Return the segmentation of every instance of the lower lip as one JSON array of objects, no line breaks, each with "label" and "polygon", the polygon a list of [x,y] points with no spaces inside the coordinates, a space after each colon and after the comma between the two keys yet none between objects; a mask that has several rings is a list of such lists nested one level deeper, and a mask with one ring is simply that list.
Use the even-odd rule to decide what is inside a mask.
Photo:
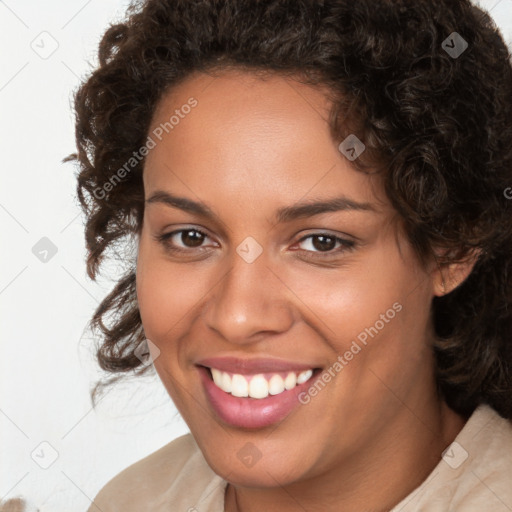
[{"label": "lower lip", "polygon": [[207,368],[200,366],[198,368],[207,397],[212,408],[219,418],[229,425],[242,428],[253,429],[268,427],[283,420],[298,406],[302,405],[298,398],[299,394],[309,388],[317,377],[316,373],[307,381],[290,390],[286,390],[280,394],[261,399],[235,397],[225,392],[216,386],[210,376],[210,372]]}]

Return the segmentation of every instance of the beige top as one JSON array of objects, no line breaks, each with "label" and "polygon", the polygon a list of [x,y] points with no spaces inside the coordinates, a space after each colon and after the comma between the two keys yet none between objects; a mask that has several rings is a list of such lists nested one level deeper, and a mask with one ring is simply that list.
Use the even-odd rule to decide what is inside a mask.
[{"label": "beige top", "polygon": [[[512,512],[512,423],[504,419],[486,404],[477,408],[427,479],[413,492],[393,508],[391,512]],[[224,494],[227,482],[213,472],[207,464],[192,435],[188,434],[174,440],[153,453],[125,469],[106,484],[97,495],[88,512],[173,512],[224,512]]]}]

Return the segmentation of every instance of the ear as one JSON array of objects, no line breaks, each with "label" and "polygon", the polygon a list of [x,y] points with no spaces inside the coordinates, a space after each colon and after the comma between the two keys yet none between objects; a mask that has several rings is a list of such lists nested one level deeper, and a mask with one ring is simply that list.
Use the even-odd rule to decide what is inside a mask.
[{"label": "ear", "polygon": [[[435,296],[442,296],[447,295],[463,283],[470,274],[482,252],[481,249],[472,249],[463,260],[445,264],[437,264],[437,268],[433,270],[433,290]],[[437,251],[436,256],[446,255],[446,251],[443,253]]]}]

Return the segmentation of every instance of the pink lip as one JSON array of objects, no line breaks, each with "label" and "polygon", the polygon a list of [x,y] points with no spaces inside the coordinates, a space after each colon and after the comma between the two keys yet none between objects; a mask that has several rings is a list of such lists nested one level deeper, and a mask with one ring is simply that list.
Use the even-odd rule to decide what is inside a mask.
[{"label": "pink lip", "polygon": [[[262,399],[244,398],[235,397],[217,387],[212,380],[209,370],[204,366],[197,366],[209,404],[218,417],[229,425],[241,428],[254,429],[267,427],[283,420],[297,407],[301,404],[298,397],[300,393],[308,389],[321,373],[314,374],[308,381],[282,393]],[[216,359],[214,367],[221,369],[218,364]],[[257,366],[268,370],[268,366]],[[302,367],[298,369],[308,369],[312,367]],[[255,366],[251,365],[251,373]],[[229,371],[226,365],[224,371]]]},{"label": "pink lip", "polygon": [[278,372],[295,371],[299,372],[317,367],[310,364],[291,362],[277,359],[265,358],[245,359],[234,357],[225,357],[216,357],[203,359],[195,363],[199,365],[211,368],[213,367],[225,372],[241,374],[253,374]]}]

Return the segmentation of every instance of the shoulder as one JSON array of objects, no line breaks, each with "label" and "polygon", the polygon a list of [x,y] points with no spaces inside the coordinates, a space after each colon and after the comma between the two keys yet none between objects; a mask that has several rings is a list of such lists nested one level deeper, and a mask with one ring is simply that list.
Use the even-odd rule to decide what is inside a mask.
[{"label": "shoulder", "polygon": [[185,506],[184,510],[193,507],[195,499],[199,500],[206,489],[215,484],[219,486],[222,480],[209,467],[191,434],[187,434],[176,439],[149,455],[131,465],[107,482],[94,499],[88,512],[127,512],[145,510],[159,511],[170,510],[169,505]]},{"label": "shoulder", "polygon": [[512,422],[502,417],[493,409],[486,405],[480,405],[475,411],[454,441],[444,452],[438,465],[422,485],[413,492],[394,509],[403,512],[415,511],[434,512],[441,510],[463,510],[467,512],[480,512],[484,510],[493,510],[493,512],[509,512],[512,508]]},{"label": "shoulder", "polygon": [[490,407],[485,405],[478,408],[475,420],[461,438],[459,442],[467,454],[467,465],[458,477],[461,483],[460,502],[464,505],[477,501],[488,510],[499,511],[512,511],[512,421],[502,417]]}]

